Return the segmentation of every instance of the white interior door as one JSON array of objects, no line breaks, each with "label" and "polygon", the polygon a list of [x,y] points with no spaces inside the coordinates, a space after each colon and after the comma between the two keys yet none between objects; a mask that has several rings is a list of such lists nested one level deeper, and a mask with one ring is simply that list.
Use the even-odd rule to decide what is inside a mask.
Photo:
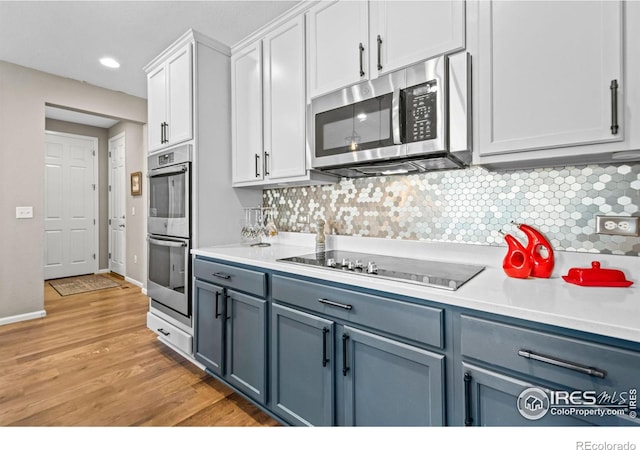
[{"label": "white interior door", "polygon": [[126,253],[126,199],[125,192],[126,188],[125,173],[125,135],[122,133],[110,139],[109,140],[109,270],[125,277]]},{"label": "white interior door", "polygon": [[97,272],[96,249],[96,187],[97,179],[95,162],[98,145],[97,138],[86,137],[46,131],[45,164],[45,182],[44,225],[45,231],[44,244],[44,271],[45,279],[59,278]]}]

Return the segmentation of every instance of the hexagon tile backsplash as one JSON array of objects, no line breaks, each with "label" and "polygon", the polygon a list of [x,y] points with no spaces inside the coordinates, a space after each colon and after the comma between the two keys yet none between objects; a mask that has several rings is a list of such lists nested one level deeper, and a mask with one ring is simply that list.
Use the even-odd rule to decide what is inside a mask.
[{"label": "hexagon tile backsplash", "polygon": [[505,245],[499,230],[514,234],[526,242],[526,238],[510,221],[527,223],[541,230],[556,250],[619,254],[636,256],[640,255],[640,237],[626,237],[595,234],[595,215],[636,216],[640,214],[640,164],[602,165],[594,165],[492,172],[479,167],[416,175],[350,179],[342,179],[334,185],[270,189],[263,191],[263,204],[274,208],[277,226],[284,231],[315,231],[315,222],[322,217],[327,223],[327,232],[344,235],[489,245]]}]

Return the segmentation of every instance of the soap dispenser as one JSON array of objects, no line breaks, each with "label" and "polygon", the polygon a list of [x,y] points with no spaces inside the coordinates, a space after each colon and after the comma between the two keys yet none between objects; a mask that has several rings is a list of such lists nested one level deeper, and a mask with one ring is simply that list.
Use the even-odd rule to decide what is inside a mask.
[{"label": "soap dispenser", "polygon": [[319,219],[317,223],[316,237],[315,250],[316,254],[324,254],[325,250],[325,246],[326,240],[324,228],[325,226],[325,222],[323,219]]},{"label": "soap dispenser", "polygon": [[509,277],[516,278],[527,278],[530,276],[532,269],[532,261],[526,249],[520,241],[511,235],[500,231],[504,238],[508,246],[507,253],[503,261],[503,270]]},{"label": "soap dispenser", "polygon": [[551,246],[547,239],[536,229],[526,224],[521,224],[511,221],[527,236],[528,242],[526,250],[532,261],[531,276],[539,278],[550,278],[554,267],[554,254]]}]

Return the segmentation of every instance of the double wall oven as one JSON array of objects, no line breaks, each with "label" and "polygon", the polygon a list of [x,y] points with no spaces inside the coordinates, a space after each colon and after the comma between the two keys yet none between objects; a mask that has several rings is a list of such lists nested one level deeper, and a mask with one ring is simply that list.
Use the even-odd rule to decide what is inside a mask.
[{"label": "double wall oven", "polygon": [[187,325],[191,323],[190,279],[191,269],[190,249],[191,245],[191,173],[192,149],[191,145],[185,145],[148,156],[149,193],[148,198],[148,275],[147,292],[153,307],[162,312]]}]

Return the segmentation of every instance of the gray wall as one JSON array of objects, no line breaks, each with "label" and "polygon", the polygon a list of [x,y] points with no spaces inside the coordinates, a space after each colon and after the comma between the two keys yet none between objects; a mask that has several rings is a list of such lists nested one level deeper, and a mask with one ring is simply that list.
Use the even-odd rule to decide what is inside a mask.
[{"label": "gray wall", "polygon": [[[147,115],[146,100],[132,96],[0,61],[0,153],[4,161],[0,166],[0,229],[3,257],[0,266],[0,321],[24,314],[34,314],[44,309],[43,268],[43,253],[44,151],[45,103],[86,111],[145,124]],[[19,219],[15,218],[15,206],[34,206],[34,219]]]}]

